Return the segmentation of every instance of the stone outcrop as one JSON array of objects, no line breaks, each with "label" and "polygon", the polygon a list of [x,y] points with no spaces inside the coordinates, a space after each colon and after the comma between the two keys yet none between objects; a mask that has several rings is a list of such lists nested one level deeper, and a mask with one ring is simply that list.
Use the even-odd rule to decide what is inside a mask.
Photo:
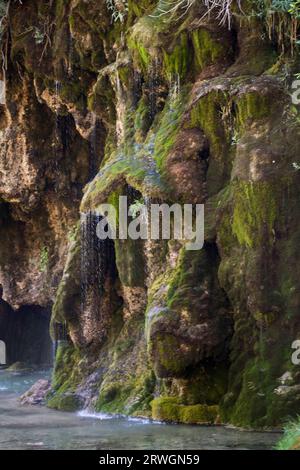
[{"label": "stone outcrop", "polygon": [[46,396],[48,392],[49,392],[51,388],[51,384],[49,380],[40,379],[25,393],[20,397],[20,403],[23,405],[42,405],[46,403]]}]

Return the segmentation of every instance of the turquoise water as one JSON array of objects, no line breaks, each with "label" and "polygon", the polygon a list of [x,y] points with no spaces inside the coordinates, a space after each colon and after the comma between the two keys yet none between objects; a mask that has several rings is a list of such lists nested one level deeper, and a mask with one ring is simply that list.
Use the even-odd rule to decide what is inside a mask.
[{"label": "turquoise water", "polygon": [[28,389],[36,380],[47,377],[51,374],[47,371],[42,371],[31,373],[10,373],[0,370],[0,449],[70,449],[113,450],[140,449],[144,450],[163,449],[177,450],[186,449],[212,450],[223,449],[271,449],[279,438],[279,434],[269,433],[246,432],[220,427],[208,427],[180,425],[172,425],[153,423],[146,420],[131,419],[103,414],[95,414],[85,411],[78,413],[67,413],[59,412],[42,407],[21,406],[18,402],[18,396]]}]

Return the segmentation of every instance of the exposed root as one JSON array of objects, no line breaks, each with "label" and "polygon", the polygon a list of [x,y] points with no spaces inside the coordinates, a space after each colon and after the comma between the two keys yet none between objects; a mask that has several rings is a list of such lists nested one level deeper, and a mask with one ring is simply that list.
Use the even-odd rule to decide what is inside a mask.
[{"label": "exposed root", "polygon": [[[221,25],[225,25],[227,23],[229,30],[231,27],[231,23],[232,13],[231,9],[232,5],[235,0],[203,0],[203,2],[206,7],[206,11],[202,18],[202,19],[208,16],[212,13],[214,13],[216,18],[218,19]],[[159,17],[172,14],[181,10],[182,10],[182,14],[180,17],[184,16],[195,3],[201,0],[164,0],[160,2],[161,7],[160,5],[157,9],[157,13],[151,17]],[[238,6],[241,11],[241,0],[237,0]]]}]

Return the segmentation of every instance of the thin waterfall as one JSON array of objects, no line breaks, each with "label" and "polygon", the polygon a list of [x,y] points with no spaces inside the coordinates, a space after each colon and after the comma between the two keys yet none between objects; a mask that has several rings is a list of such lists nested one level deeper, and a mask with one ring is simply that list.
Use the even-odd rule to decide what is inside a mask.
[{"label": "thin waterfall", "polygon": [[114,247],[113,241],[109,240],[101,240],[97,237],[96,228],[103,216],[94,212],[89,212],[81,215],[81,303],[80,324],[82,335],[89,344],[97,343],[105,337],[110,319],[109,307],[110,299],[108,296],[111,288],[117,276]]},{"label": "thin waterfall", "polygon": [[65,320],[63,323],[55,323],[54,326],[54,339],[52,342],[52,356],[53,364],[55,364],[56,356],[59,344],[63,343],[68,341],[68,333],[67,324]]},{"label": "thin waterfall", "polygon": [[151,120],[153,120],[157,112],[157,91],[160,80],[160,72],[159,61],[158,57],[154,57],[156,58],[152,61],[150,72],[149,85],[149,94],[150,112]]},{"label": "thin waterfall", "polygon": [[91,132],[89,136],[89,179],[92,180],[97,173],[98,169],[98,163],[97,144],[100,128],[100,122],[95,113],[92,113],[92,128]]},{"label": "thin waterfall", "polygon": [[87,270],[88,272],[88,251],[89,253],[88,244],[89,246],[88,237],[88,233],[89,213],[81,213],[80,218],[80,230],[81,230],[80,234],[81,242],[81,274],[80,272],[81,280],[80,284],[81,292],[81,310],[83,313],[84,309],[86,296],[88,277]]},{"label": "thin waterfall", "polygon": [[136,106],[137,106],[139,101],[141,97],[142,91],[142,77],[140,72],[134,68],[133,75],[133,105]]},{"label": "thin waterfall", "polygon": [[84,312],[87,306],[91,307],[91,306],[99,303],[102,292],[103,294],[104,288],[105,278],[111,264],[114,255],[113,248],[113,242],[109,240],[102,240],[98,238],[96,230],[97,228],[97,224],[101,221],[102,217],[99,213],[90,211],[86,213],[81,213],[81,311]]},{"label": "thin waterfall", "polygon": [[74,43],[72,33],[70,29],[69,33],[68,44],[68,71],[67,71],[69,79],[70,78],[72,78],[73,74],[73,63],[74,47]]},{"label": "thin waterfall", "polygon": [[[59,113],[58,113],[60,102],[59,96],[60,92],[61,84],[58,80],[55,80],[55,100],[54,104],[55,112],[55,120],[54,139],[54,143],[53,147],[54,155],[54,170],[57,174],[59,170],[58,166],[59,150],[60,141],[59,132]],[[55,191],[57,191],[56,185],[55,187]]]},{"label": "thin waterfall", "polygon": [[180,94],[181,88],[181,82],[179,73],[175,73],[175,74],[172,79],[170,89],[170,94],[171,102],[172,102],[176,101]]}]

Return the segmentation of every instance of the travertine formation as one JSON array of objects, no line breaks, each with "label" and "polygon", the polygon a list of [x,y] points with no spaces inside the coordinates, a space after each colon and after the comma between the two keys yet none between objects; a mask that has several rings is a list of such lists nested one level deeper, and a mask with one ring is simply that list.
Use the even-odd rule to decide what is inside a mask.
[{"label": "travertine formation", "polygon": [[[113,23],[105,0],[27,0],[11,2],[2,37],[7,104],[0,107],[0,203],[0,279],[4,288],[4,299],[14,308],[33,305],[45,309],[52,305],[51,333],[58,345],[52,390],[48,395],[48,405],[63,410],[92,405],[99,410],[152,417],[156,419],[189,423],[229,422],[240,426],[273,427],[300,411],[300,369],[291,363],[291,344],[300,335],[299,228],[299,116],[297,106],[292,104],[290,86],[297,70],[298,56],[293,40],[294,23],[288,15],[273,12],[270,19],[259,14],[257,2],[246,1],[242,12],[233,6],[232,26],[220,25],[213,12],[207,16],[205,4],[199,0],[184,14],[160,15],[161,2],[149,0],[123,2],[112,2],[123,14]],[[140,241],[122,240],[101,242],[94,236],[100,203],[118,204],[119,195],[127,195],[130,204],[158,202],[205,203],[205,245],[201,251],[186,251],[184,241]],[[279,393],[280,376],[290,372],[284,393]]]}]

